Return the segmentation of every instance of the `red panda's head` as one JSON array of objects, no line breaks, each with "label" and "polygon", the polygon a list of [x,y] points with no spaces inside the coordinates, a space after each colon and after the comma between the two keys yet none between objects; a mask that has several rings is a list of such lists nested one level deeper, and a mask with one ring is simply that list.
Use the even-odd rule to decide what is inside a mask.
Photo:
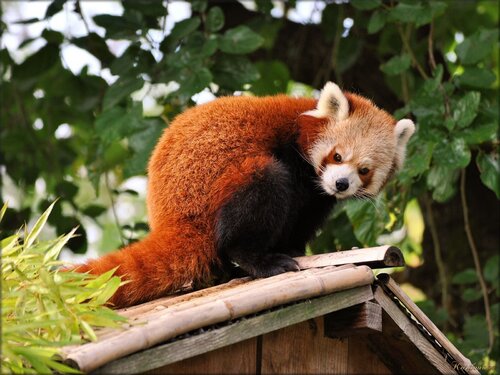
[{"label": "red panda's head", "polygon": [[413,122],[407,119],[397,121],[390,115],[367,99],[351,93],[343,93],[335,83],[328,82],[322,90],[316,109],[304,113],[298,118],[300,133],[299,143],[305,155],[314,167],[319,177],[321,187],[329,194],[341,199],[353,196],[373,196],[379,193],[391,176],[402,167],[405,156],[406,145],[415,129]]}]

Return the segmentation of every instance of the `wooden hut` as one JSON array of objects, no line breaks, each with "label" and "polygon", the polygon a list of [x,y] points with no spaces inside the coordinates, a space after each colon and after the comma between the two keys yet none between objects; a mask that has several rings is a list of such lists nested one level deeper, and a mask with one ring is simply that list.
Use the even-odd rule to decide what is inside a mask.
[{"label": "wooden hut", "polygon": [[381,274],[375,278],[372,269],[403,265],[400,249],[385,246],[297,258],[302,271],[283,274],[265,279],[239,279],[207,289],[167,297],[119,311],[130,320],[122,329],[105,329],[98,332],[98,342],[64,348],[62,355],[65,362],[85,372],[108,374],[150,373],[155,374],[355,374],[480,374],[471,362],[460,353],[387,274]]}]

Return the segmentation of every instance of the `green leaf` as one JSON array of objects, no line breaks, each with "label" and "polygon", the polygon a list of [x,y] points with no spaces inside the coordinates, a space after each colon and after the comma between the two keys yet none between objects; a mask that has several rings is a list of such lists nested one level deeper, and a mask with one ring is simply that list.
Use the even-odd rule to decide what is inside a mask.
[{"label": "green leaf", "polygon": [[490,257],[486,263],[484,267],[484,278],[488,281],[498,286],[499,278],[499,271],[500,257],[499,255],[495,255],[491,257]]},{"label": "green leaf", "polygon": [[55,190],[55,191],[58,196],[67,200],[71,200],[75,197],[78,192],[78,188],[75,184],[68,181],[61,181],[56,185]]},{"label": "green leaf", "polygon": [[259,72],[255,65],[250,62],[250,60],[243,56],[219,55],[213,67],[214,81],[224,89],[233,91],[242,89],[244,84],[253,82],[260,78]]},{"label": "green leaf", "polygon": [[131,11],[129,10],[137,11],[144,15],[152,17],[161,17],[167,15],[167,9],[161,1],[155,0],[139,0],[141,1],[133,0],[122,0],[122,3],[126,11]]},{"label": "green leaf", "polygon": [[77,228],[74,228],[74,229],[64,236],[58,239],[56,243],[47,251],[44,257],[43,262],[45,264],[50,261],[57,260],[59,254],[62,249],[66,244],[73,236]]},{"label": "green leaf", "polygon": [[201,91],[205,88],[212,82],[213,78],[212,73],[205,67],[198,69],[193,70],[192,68],[187,67],[178,72],[178,76],[177,81],[180,85],[180,87],[176,94],[180,95],[184,95],[190,97],[195,94]]},{"label": "green leaf", "polygon": [[472,91],[466,94],[454,105],[453,112],[453,117],[458,127],[463,128],[469,126],[477,115],[481,96],[480,92]]},{"label": "green leaf", "polygon": [[388,61],[380,66],[380,69],[385,73],[390,76],[399,74],[407,70],[411,65],[411,57],[407,54],[401,54],[403,55],[393,57]]},{"label": "green leaf", "polygon": [[476,301],[482,298],[482,295],[480,291],[476,289],[472,288],[466,288],[462,294],[463,301],[470,302]]},{"label": "green leaf", "polygon": [[433,1],[428,4],[416,3],[409,3],[401,2],[389,11],[389,19],[394,22],[398,22],[415,23],[417,27],[431,22],[433,18],[443,13],[447,5],[445,2],[439,1]]},{"label": "green leaf", "polygon": [[257,81],[253,82],[251,90],[255,95],[274,95],[280,93],[286,93],[288,82],[290,78],[290,74],[287,66],[283,62],[276,60],[272,61],[260,61],[255,64],[259,72],[260,77]]},{"label": "green leaf", "polygon": [[0,222],[1,222],[4,216],[6,211],[7,211],[8,204],[6,203],[5,202],[0,210]]},{"label": "green leaf", "polygon": [[367,200],[354,200],[346,202],[345,209],[348,216],[353,226],[356,237],[363,245],[375,245],[378,237],[383,231],[389,219],[387,212],[385,207],[380,207],[382,201],[378,200],[375,202]]},{"label": "green leaf", "polygon": [[107,302],[113,295],[117,290],[119,287],[121,282],[120,278],[115,276],[116,277],[112,277],[106,284],[105,287],[101,290],[99,295],[98,296],[95,301],[97,304],[101,305]]},{"label": "green leaf", "polygon": [[174,50],[176,46],[178,41],[182,39],[196,30],[197,30],[200,25],[201,21],[198,17],[193,17],[176,23],[168,36],[164,40],[160,45],[160,49],[164,52],[169,52]]},{"label": "green leaf", "polygon": [[480,177],[483,184],[489,188],[494,191],[498,199],[500,199],[500,169],[499,165],[498,154],[494,152],[487,154],[481,150],[477,155],[476,162],[480,171]]},{"label": "green leaf", "polygon": [[362,10],[371,10],[376,8],[381,5],[381,0],[351,0],[350,3],[356,8]]},{"label": "green leaf", "polygon": [[467,284],[474,284],[478,282],[478,278],[476,273],[474,269],[470,268],[467,269],[458,273],[454,275],[451,281],[454,284],[462,285]]},{"label": "green leaf", "polygon": [[[113,54],[110,52],[108,47],[104,39],[97,34],[93,32],[89,34],[82,37],[76,38],[71,40],[72,43],[81,48],[86,50],[100,60],[104,66],[108,66],[112,63],[115,58]],[[130,63],[130,68],[132,65]]]},{"label": "green leaf", "polygon": [[85,215],[95,218],[107,211],[106,207],[94,204],[91,204],[82,210],[82,213]]},{"label": "green leaf", "polygon": [[437,165],[452,169],[457,169],[466,167],[469,163],[471,159],[471,153],[469,148],[463,138],[456,138],[450,141],[445,139],[438,143],[434,152],[433,159],[436,164]]},{"label": "green leaf", "polygon": [[456,188],[456,181],[458,177],[458,170],[447,167],[441,166],[432,166],[427,176],[427,180],[426,180],[428,188],[432,190],[432,195],[433,199],[439,202],[444,202],[451,198],[455,194]]},{"label": "green leaf", "polygon": [[24,241],[24,245],[26,248],[31,246],[36,239],[40,233],[46,222],[54,206],[57,201],[54,201],[45,211],[39,218],[36,222],[32,229],[27,236]]},{"label": "green leaf", "polygon": [[37,77],[51,68],[59,61],[59,46],[49,43],[32,55],[27,58],[24,62],[19,65],[13,65],[13,78],[16,79],[23,80],[27,78],[32,78]]},{"label": "green leaf", "polygon": [[463,64],[474,64],[483,60],[489,55],[493,53],[494,47],[497,42],[499,37],[498,33],[498,29],[491,30],[483,29],[478,29],[472,36],[465,38],[463,42],[456,47],[456,53],[458,57]]},{"label": "green leaf", "polygon": [[161,121],[154,119],[150,120],[148,126],[142,131],[132,135],[129,140],[129,146],[134,151],[133,155],[124,166],[124,174],[125,178],[141,174],[145,174],[148,161],[152,151],[163,131],[164,127]]},{"label": "green leaf", "polygon": [[493,83],[495,82],[496,78],[495,74],[490,70],[481,68],[471,67],[465,67],[463,74],[454,77],[454,78],[458,85],[462,85],[477,88],[490,88]]},{"label": "green leaf", "polygon": [[113,275],[118,268],[119,267],[116,267],[90,280],[86,285],[88,289],[98,289],[100,288],[108,282],[113,276]]},{"label": "green leaf", "polygon": [[466,343],[470,350],[477,350],[481,348],[488,348],[488,329],[486,321],[484,315],[475,315],[470,317],[466,317],[463,329],[464,335],[464,342]]},{"label": "green leaf", "polygon": [[411,177],[419,176],[428,170],[431,162],[434,149],[436,145],[434,142],[426,141],[428,142],[417,141],[413,141],[411,149],[408,145],[409,149],[408,155],[403,168],[402,174],[407,174]]},{"label": "green leaf", "polygon": [[220,30],[224,25],[225,19],[224,14],[221,8],[216,6],[215,6],[211,8],[210,9],[206,17],[206,27],[208,32],[216,32]]},{"label": "green leaf", "polygon": [[376,33],[382,29],[386,23],[387,17],[387,13],[382,10],[378,10],[373,13],[372,14],[368,23],[367,30],[369,34],[373,34]]},{"label": "green leaf", "polygon": [[143,79],[135,76],[121,76],[115,83],[108,87],[104,96],[103,103],[103,110],[107,110],[115,106],[119,103],[124,99],[129,97],[131,93],[135,92],[143,87],[144,83]]},{"label": "green leaf", "polygon": [[104,14],[100,14],[93,17],[94,22],[98,25],[106,29],[106,37],[112,39],[120,39],[124,38],[128,39],[133,38],[137,38],[137,30],[142,29],[142,24],[139,19],[129,18],[124,17],[126,16],[119,16]]},{"label": "green leaf", "polygon": [[21,20],[13,22],[12,23],[17,25],[18,24],[29,24],[38,22],[42,21],[41,19],[37,18],[31,18],[29,19]]},{"label": "green leaf", "polygon": [[42,32],[41,36],[50,43],[57,45],[62,44],[64,40],[64,36],[62,33],[55,31],[46,29]]},{"label": "green leaf", "polygon": [[480,144],[487,141],[493,141],[495,138],[498,131],[498,124],[493,122],[491,123],[483,124],[471,127],[466,128],[460,135],[467,143],[469,145],[475,145]]},{"label": "green leaf", "polygon": [[97,337],[94,330],[92,328],[86,321],[82,320],[79,323],[81,328],[91,341],[97,341]]},{"label": "green leaf", "polygon": [[227,30],[224,35],[220,38],[219,45],[220,50],[227,53],[232,54],[246,54],[254,51],[260,47],[263,44],[264,40],[260,35],[256,33],[246,26],[241,25],[234,28]]},{"label": "green leaf", "polygon": [[47,9],[45,14],[44,19],[47,19],[51,17],[62,10],[66,0],[55,0],[51,2]]},{"label": "green leaf", "polygon": [[191,3],[191,7],[192,11],[201,13],[205,11],[207,6],[207,0],[192,0]]},{"label": "green leaf", "polygon": [[[95,130],[97,134],[106,146],[144,129],[147,125],[147,120],[144,120],[142,116],[142,108],[139,104],[125,111],[123,108],[115,107],[103,112],[96,117],[95,124]],[[119,156],[123,156],[120,152]]]}]

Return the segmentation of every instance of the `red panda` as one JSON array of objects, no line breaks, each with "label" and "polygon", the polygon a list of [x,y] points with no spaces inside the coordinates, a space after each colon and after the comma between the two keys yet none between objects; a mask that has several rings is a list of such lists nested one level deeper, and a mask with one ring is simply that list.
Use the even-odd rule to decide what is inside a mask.
[{"label": "red panda", "polygon": [[209,281],[218,268],[227,269],[235,264],[252,277],[265,277],[299,269],[292,256],[303,255],[306,244],[320,227],[337,200],[357,196],[373,196],[379,193],[389,178],[402,166],[407,141],[414,131],[413,121],[405,119],[398,121],[363,97],[340,90],[336,84],[330,82],[325,85],[318,100],[280,95],[269,97],[225,97],[190,109],[179,115],[164,132],[154,150],[148,166],[149,180],[147,202],[151,232],[143,240],[77,267],[76,271],[100,274],[118,266],[116,273],[130,282],[120,288],[110,301],[117,307],[124,307],[154,299],[179,289],[186,283]]}]

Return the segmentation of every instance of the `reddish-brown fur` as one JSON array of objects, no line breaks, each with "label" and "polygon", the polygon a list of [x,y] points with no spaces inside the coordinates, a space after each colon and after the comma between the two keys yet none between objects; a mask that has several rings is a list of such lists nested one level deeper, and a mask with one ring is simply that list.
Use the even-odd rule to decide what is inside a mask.
[{"label": "reddish-brown fur", "polygon": [[[246,97],[229,97],[192,108],[177,117],[162,136],[153,153],[148,166],[149,182],[147,201],[151,233],[141,241],[78,267],[78,271],[99,274],[118,266],[117,274],[130,282],[120,288],[110,301],[117,307],[127,306],[153,299],[174,291],[190,281],[202,281],[210,277],[211,267],[218,262],[214,237],[214,226],[218,209],[240,187],[246,184],[255,173],[263,169],[272,160],[271,151],[276,144],[294,140],[299,131],[298,118],[300,114],[315,107],[316,101],[312,99],[296,99],[284,96],[262,98]],[[307,141],[303,134],[301,147],[307,147],[306,143],[312,141],[314,130],[308,129]]]},{"label": "reddish-brown fur", "polygon": [[[210,278],[212,267],[218,263],[215,240],[215,227],[217,214],[222,205],[232,197],[235,192],[273,162],[272,149],[278,145],[296,141],[301,152],[305,156],[324,131],[329,120],[301,114],[316,108],[316,100],[281,96],[260,98],[250,97],[228,97],[195,107],[178,116],[164,133],[156,146],[148,166],[149,182],[147,202],[151,232],[145,239],[112,253],[77,267],[78,271],[100,274],[118,266],[117,273],[130,282],[120,288],[110,301],[117,307],[128,306],[156,298],[178,289],[186,283],[204,281]],[[374,105],[369,101],[353,94],[345,93],[349,103],[350,118],[359,119],[360,124],[359,137],[366,137],[372,123],[380,127],[380,132],[391,136],[395,122],[390,115],[382,111],[373,111]],[[371,175],[362,178],[365,185],[370,182]],[[373,159],[378,163],[376,154]]]}]

